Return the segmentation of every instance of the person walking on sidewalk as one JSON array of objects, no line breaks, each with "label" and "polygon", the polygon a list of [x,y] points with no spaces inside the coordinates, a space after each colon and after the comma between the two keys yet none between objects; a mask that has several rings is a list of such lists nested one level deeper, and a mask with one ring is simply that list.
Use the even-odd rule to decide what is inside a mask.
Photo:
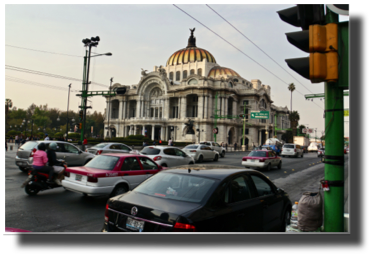
[{"label": "person walking on sidewalk", "polygon": [[234,147],[235,152],[237,149],[237,142],[235,142]]}]

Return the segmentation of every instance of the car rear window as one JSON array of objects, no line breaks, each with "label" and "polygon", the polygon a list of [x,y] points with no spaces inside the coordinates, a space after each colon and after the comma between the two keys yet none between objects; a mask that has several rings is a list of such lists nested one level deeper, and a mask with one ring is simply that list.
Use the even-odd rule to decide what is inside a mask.
[{"label": "car rear window", "polygon": [[20,149],[23,150],[31,150],[38,146],[37,142],[26,142],[26,143],[22,145]]},{"label": "car rear window", "polygon": [[284,145],[283,148],[292,148],[293,150],[294,146],[295,145],[291,145],[287,144],[289,145]]},{"label": "car rear window", "polygon": [[97,156],[85,165],[85,167],[93,168],[98,169],[109,170],[113,170],[115,166],[119,159],[119,157],[110,156],[100,155],[101,156]]},{"label": "car rear window", "polygon": [[186,146],[185,149],[197,149],[198,147],[198,145],[188,145],[190,146]]},{"label": "car rear window", "polygon": [[95,148],[103,148],[107,146],[109,144],[107,143],[102,143],[98,144],[92,147]]},{"label": "car rear window", "polygon": [[160,149],[158,149],[150,147],[145,147],[141,152],[142,154],[149,155],[156,155],[160,153]]},{"label": "car rear window", "polygon": [[266,152],[264,151],[253,151],[251,152],[250,152],[248,156],[253,157],[266,157]]},{"label": "car rear window", "polygon": [[155,197],[158,197],[164,199],[168,199],[182,201],[199,203],[205,198],[212,188],[212,187],[216,182],[215,180],[201,177],[186,175],[164,172],[160,172],[147,180],[134,189],[133,191]]}]

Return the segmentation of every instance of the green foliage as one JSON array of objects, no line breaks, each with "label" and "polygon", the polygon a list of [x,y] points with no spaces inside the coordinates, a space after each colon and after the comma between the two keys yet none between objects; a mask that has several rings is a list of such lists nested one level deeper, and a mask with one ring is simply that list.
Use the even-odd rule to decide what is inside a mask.
[{"label": "green foliage", "polygon": [[9,136],[13,136],[13,137],[22,133],[18,132],[20,131],[11,130],[7,132],[9,133],[5,134],[9,137]]},{"label": "green foliage", "polygon": [[142,135],[131,135],[129,136],[125,139],[132,140],[148,140],[148,138]]},{"label": "green foliage", "polygon": [[293,111],[293,112],[289,114],[289,118],[291,122],[295,122],[297,123],[300,119],[299,113],[297,111]]},{"label": "green foliage", "polygon": [[74,139],[75,140],[80,139],[81,134],[79,133],[69,133],[68,136],[69,139]]},{"label": "green foliage", "polygon": [[54,134],[54,138],[62,138],[64,134],[63,132],[58,132]]},{"label": "green foliage", "polygon": [[292,143],[293,141],[293,134],[291,130],[287,130],[285,134],[282,135],[282,140],[288,143]]}]

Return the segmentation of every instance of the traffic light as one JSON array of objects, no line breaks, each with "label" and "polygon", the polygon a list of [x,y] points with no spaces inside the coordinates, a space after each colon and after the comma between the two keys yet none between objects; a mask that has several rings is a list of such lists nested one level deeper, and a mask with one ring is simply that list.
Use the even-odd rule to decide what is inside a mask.
[{"label": "traffic light", "polygon": [[83,110],[80,110],[79,113],[79,118],[81,122],[83,119]]},{"label": "traffic light", "polygon": [[82,123],[79,123],[79,129],[82,129]]},{"label": "traffic light", "polygon": [[244,114],[240,114],[239,117],[244,118],[246,116]]},{"label": "traffic light", "polygon": [[290,68],[305,78],[309,79],[312,83],[327,82],[338,82],[338,27],[336,23],[325,24],[324,5],[317,5],[299,5],[284,10],[278,11],[280,18],[284,21],[296,27],[301,27],[304,31],[286,33],[287,39],[290,43],[305,52],[309,52],[311,56],[307,57],[287,59],[285,60]]}]

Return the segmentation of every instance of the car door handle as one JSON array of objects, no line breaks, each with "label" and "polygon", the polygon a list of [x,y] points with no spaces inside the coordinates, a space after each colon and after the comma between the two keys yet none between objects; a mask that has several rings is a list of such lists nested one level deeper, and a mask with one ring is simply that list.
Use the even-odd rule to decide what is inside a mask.
[{"label": "car door handle", "polygon": [[260,202],[261,202],[264,209],[267,209],[268,208],[268,204],[264,201],[266,200],[260,200]]}]

